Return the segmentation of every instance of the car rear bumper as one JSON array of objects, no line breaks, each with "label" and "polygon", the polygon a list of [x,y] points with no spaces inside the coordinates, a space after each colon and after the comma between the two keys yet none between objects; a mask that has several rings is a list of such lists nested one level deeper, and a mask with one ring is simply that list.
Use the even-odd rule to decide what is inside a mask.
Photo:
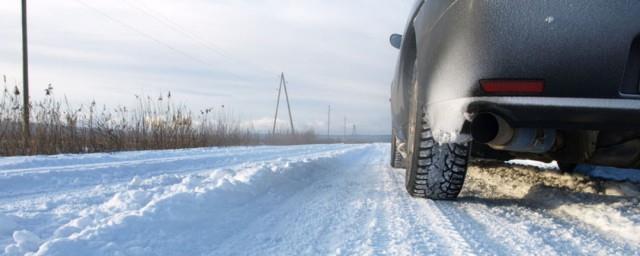
[{"label": "car rear bumper", "polygon": [[624,99],[571,98],[543,97],[475,97],[468,100],[466,115],[478,113],[488,112],[502,116],[515,127],[522,127],[597,130],[619,130],[638,129],[640,125],[640,100]]},{"label": "car rear bumper", "polygon": [[505,96],[503,97],[469,97],[429,104],[426,108],[427,115],[430,120],[434,135],[439,142],[459,141],[469,139],[463,130],[464,124],[470,122],[478,113],[492,113],[503,118],[514,127],[539,128],[548,128],[574,130],[637,130],[640,126],[640,100],[630,99],[567,98],[555,97],[537,97]]}]

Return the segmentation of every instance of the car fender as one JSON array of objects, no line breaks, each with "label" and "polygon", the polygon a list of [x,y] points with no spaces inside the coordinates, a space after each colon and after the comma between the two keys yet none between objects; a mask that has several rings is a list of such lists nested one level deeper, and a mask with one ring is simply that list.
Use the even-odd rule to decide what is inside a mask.
[{"label": "car fender", "polygon": [[[398,140],[401,142],[406,142],[409,121],[408,112],[410,101],[410,96],[408,92],[410,91],[412,70],[415,58],[418,58],[418,67],[422,61],[419,56],[421,56],[417,51],[426,41],[428,30],[434,26],[447,10],[457,0],[435,0],[431,1],[417,0],[413,7],[408,20],[406,24],[402,43],[395,71],[395,76],[392,82],[390,99],[392,116],[392,128],[395,132]],[[420,86],[425,86],[423,79],[419,79]]]}]

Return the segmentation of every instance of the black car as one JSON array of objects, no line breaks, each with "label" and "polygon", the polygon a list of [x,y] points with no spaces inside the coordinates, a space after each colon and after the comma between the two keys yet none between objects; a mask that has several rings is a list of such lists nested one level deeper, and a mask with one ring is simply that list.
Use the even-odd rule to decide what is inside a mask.
[{"label": "black car", "polygon": [[415,4],[403,35],[392,35],[391,44],[401,50],[391,91],[392,129],[393,133],[391,166],[406,168],[406,187],[411,196],[435,199],[455,199],[462,189],[469,157],[503,160],[519,158],[558,162],[560,167],[567,170],[580,163],[630,168],[640,168],[640,1],[634,0],[420,0]]}]

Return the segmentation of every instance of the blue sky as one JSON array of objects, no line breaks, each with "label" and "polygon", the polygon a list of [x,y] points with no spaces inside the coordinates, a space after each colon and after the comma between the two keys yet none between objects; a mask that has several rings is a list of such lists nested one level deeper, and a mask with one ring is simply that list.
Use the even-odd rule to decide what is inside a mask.
[{"label": "blue sky", "polygon": [[[74,104],[88,103],[93,99],[108,106],[133,104],[135,94],[157,95],[171,91],[177,101],[185,102],[193,111],[222,105],[246,123],[252,123],[257,129],[266,130],[273,118],[280,71],[287,75],[295,125],[301,129],[315,129],[320,133],[325,133],[327,105],[331,104],[335,133],[342,132],[343,117],[347,117],[349,125],[356,124],[360,133],[388,135],[390,124],[388,97],[397,51],[389,46],[387,39],[392,32],[401,32],[413,0],[297,0],[185,0],[181,1],[159,0],[67,0],[61,1],[29,0],[31,85],[34,98],[43,97],[46,85],[52,82],[57,97],[67,96]],[[0,74],[6,74],[10,84],[20,83],[20,39],[19,0],[8,0],[0,6]]]}]

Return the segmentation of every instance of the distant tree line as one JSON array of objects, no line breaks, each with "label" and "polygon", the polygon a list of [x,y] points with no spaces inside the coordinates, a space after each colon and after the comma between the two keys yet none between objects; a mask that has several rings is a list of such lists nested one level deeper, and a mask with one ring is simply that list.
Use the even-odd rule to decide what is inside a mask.
[{"label": "distant tree line", "polygon": [[35,154],[82,153],[186,148],[220,146],[271,144],[282,145],[317,143],[317,138],[312,130],[291,134],[284,132],[266,135],[257,133],[254,128],[243,126],[240,121],[226,112],[223,107],[205,109],[194,113],[182,104],[175,103],[170,92],[156,97],[136,95],[136,103],[134,107],[119,106],[112,108],[98,105],[94,100],[90,104],[73,107],[66,98],[62,99],[53,98],[53,88],[50,84],[45,90],[45,97],[41,100],[30,102],[31,116],[31,140],[26,144],[22,141],[21,100],[19,87],[9,88],[4,76],[4,85],[0,99],[0,155],[5,156]]}]

